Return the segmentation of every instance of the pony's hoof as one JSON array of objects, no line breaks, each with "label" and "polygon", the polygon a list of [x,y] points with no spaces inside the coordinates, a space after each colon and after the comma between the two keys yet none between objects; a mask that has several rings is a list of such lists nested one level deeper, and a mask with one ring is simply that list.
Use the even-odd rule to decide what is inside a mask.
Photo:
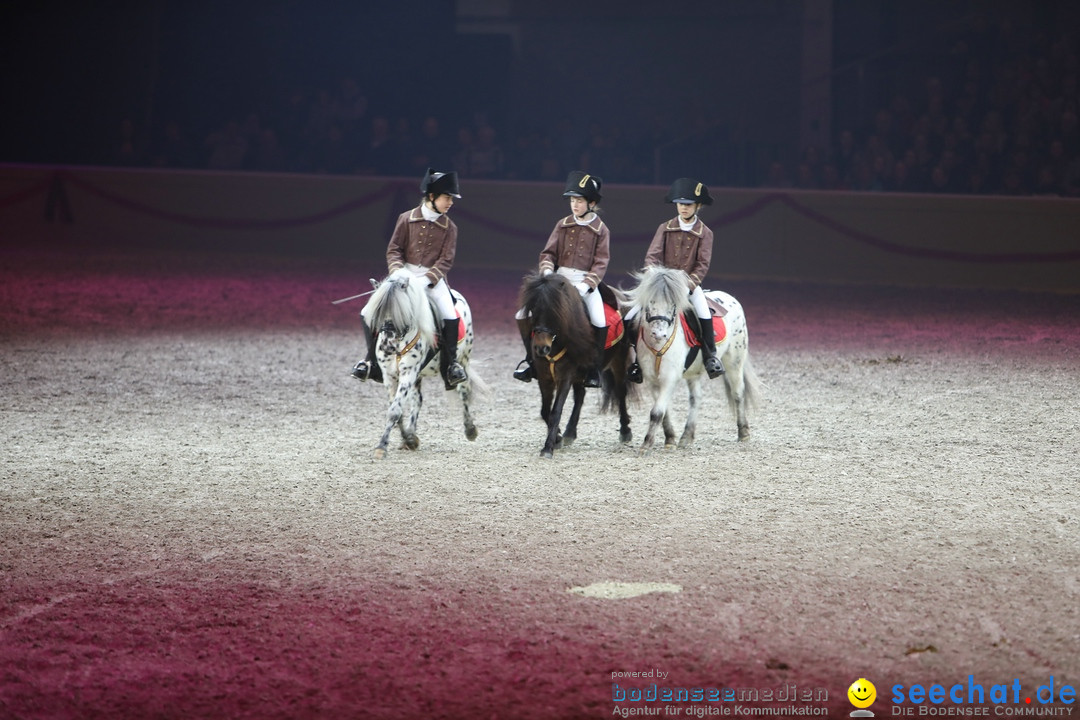
[{"label": "pony's hoof", "polygon": [[738,434],[738,440],[743,441],[748,440],[750,436],[749,430],[745,428],[740,428]]},{"label": "pony's hoof", "polygon": [[476,426],[466,427],[465,434],[467,440],[471,441],[475,441],[478,436],[478,432]]},{"label": "pony's hoof", "polygon": [[386,450],[382,448],[376,448],[373,453],[374,459],[379,460],[383,460],[386,456]]},{"label": "pony's hoof", "polygon": [[402,444],[402,449],[413,450],[418,450],[420,443],[418,436],[413,436],[410,438],[404,438]]},{"label": "pony's hoof", "polygon": [[553,459],[553,451],[545,449],[540,452],[541,458],[549,459]]},{"label": "pony's hoof", "polygon": [[576,436],[568,436],[564,435],[561,440],[561,447],[568,447],[572,445],[576,439]]},{"label": "pony's hoof", "polygon": [[632,440],[632,432],[628,430],[620,433],[620,442],[624,444],[629,444]]}]

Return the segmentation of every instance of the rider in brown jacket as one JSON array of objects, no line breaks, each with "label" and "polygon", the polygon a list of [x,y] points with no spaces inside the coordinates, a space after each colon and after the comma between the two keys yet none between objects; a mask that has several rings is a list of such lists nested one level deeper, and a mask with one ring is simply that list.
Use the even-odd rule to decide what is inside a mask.
[{"label": "rider in brown jacket", "polygon": [[[557,222],[539,258],[538,270],[543,276],[555,271],[567,277],[582,296],[602,361],[608,330],[602,299],[597,288],[605,275],[610,257],[610,231],[594,210],[601,198],[602,178],[579,171],[571,171],[568,176],[563,196],[570,198],[571,214]],[[514,372],[515,379],[527,382],[536,377],[531,358],[530,324],[523,308],[517,313],[516,318],[526,350],[526,357]],[[585,387],[600,388],[600,367],[589,369],[584,382]]]},{"label": "rider in brown jacket", "polygon": [[[710,267],[713,243],[713,231],[696,215],[701,206],[712,204],[712,199],[705,185],[690,178],[680,178],[673,182],[664,201],[676,204],[678,215],[659,226],[646,253],[645,266],[660,266],[682,270],[687,274],[689,296],[699,322],[697,330],[702,348],[704,367],[710,378],[716,378],[724,373],[723,365],[716,352],[712,318],[701,285]],[[641,371],[636,361],[629,367],[628,376],[633,382],[641,382]],[[631,321],[634,314],[629,314],[624,320]]]},{"label": "rider in brown jacket", "polygon": [[[436,172],[429,167],[420,185],[423,196],[420,206],[401,214],[398,218],[386,251],[388,273],[407,267],[415,276],[427,279],[426,291],[437,308],[442,320],[440,339],[440,368],[447,390],[467,380],[466,372],[456,358],[457,343],[460,323],[446,279],[456,255],[457,226],[446,214],[460,195],[456,172]],[[381,370],[375,360],[375,345],[372,330],[364,323],[363,328],[368,347],[367,358],[356,363],[351,374],[363,382],[369,379],[382,382]]]}]

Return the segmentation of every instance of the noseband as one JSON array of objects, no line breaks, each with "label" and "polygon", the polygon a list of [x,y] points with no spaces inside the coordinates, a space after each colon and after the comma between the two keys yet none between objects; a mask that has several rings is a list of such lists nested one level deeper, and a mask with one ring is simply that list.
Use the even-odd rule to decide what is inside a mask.
[{"label": "noseband", "polygon": [[674,316],[660,315],[652,315],[646,314],[646,321],[651,324],[651,323],[659,321],[669,325],[674,323]]}]

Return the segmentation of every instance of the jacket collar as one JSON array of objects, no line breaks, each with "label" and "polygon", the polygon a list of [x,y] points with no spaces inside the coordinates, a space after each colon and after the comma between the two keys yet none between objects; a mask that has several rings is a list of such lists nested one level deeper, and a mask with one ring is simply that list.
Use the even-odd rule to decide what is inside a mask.
[{"label": "jacket collar", "polygon": [[[675,232],[681,231],[681,226],[678,216],[669,221],[664,230]],[[694,235],[701,237],[703,233],[703,229],[704,225],[700,218],[697,218],[693,227],[689,232]]]},{"label": "jacket collar", "polygon": [[[413,222],[426,221],[419,206],[413,209],[408,219],[409,222]],[[432,224],[444,229],[448,227],[449,223],[449,218],[444,213]]]},{"label": "jacket collar", "polygon": [[[597,213],[592,221],[591,221],[586,225],[595,232],[599,233],[604,224]],[[578,225],[576,218],[572,215],[568,215],[562,222],[563,227],[575,226]]]}]

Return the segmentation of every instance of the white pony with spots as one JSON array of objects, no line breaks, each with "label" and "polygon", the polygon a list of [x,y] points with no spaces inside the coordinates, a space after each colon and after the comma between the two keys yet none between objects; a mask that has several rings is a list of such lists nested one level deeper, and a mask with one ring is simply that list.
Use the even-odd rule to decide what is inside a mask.
[{"label": "white pony with spots", "polygon": [[[390,399],[385,428],[375,452],[376,459],[385,457],[390,434],[395,426],[399,426],[403,441],[402,448],[414,450],[420,446],[416,428],[423,399],[421,388],[421,378],[439,375],[439,350],[436,344],[436,311],[421,282],[404,268],[392,273],[379,283],[361,314],[375,336],[376,355]],[[471,441],[477,438],[477,430],[470,413],[470,405],[474,380],[482,386],[468,369],[469,359],[473,342],[473,329],[470,306],[457,290],[451,290],[465,336],[458,341],[457,359],[470,377],[455,387],[464,409],[465,437]]]},{"label": "white pony with spots", "polygon": [[[675,434],[669,414],[670,403],[680,379],[685,380],[689,390],[688,416],[678,447],[689,447],[694,441],[697,418],[707,378],[699,349],[690,345],[681,320],[684,313],[692,310],[687,290],[687,276],[682,270],[653,266],[632,275],[639,284],[625,294],[627,307],[637,307],[637,326],[636,351],[644,382],[652,391],[654,402],[650,415],[649,427],[640,450],[645,454],[653,445],[657,428],[662,425],[666,447],[675,446]],[[746,321],[742,306],[733,296],[720,291],[709,291],[705,296],[723,308],[724,333],[716,332],[716,350],[726,369],[724,380],[729,404],[736,418],[739,441],[749,437],[748,411],[760,393],[760,384],[750,362]]]}]

